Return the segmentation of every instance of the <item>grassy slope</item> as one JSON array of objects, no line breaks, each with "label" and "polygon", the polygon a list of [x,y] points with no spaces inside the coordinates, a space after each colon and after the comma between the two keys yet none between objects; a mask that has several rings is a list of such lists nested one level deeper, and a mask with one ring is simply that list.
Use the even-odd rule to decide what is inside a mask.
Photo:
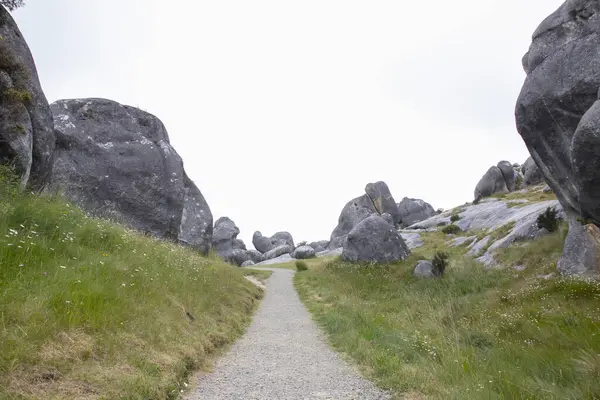
[{"label": "grassy slope", "polygon": [[[409,259],[396,265],[380,267],[358,266],[336,261],[314,265],[311,270],[296,275],[295,282],[302,299],[328,334],[333,345],[360,365],[365,373],[383,387],[392,389],[401,398],[466,399],[573,399],[600,398],[600,285],[596,282],[558,278],[544,279],[538,276],[555,272],[555,263],[562,250],[565,226],[560,231],[524,245],[504,250],[497,255],[507,266],[522,265],[528,267],[521,273],[512,268],[486,271],[464,255],[466,248],[447,248],[446,237],[437,232],[424,234],[426,246],[416,250]],[[451,264],[442,280],[419,280],[411,275],[417,260],[432,257],[436,250],[450,251]]]},{"label": "grassy slope", "polygon": [[215,259],[201,256],[195,252],[173,244],[151,239],[102,220],[88,218],[79,210],[56,198],[19,194],[2,178],[0,182],[0,339],[0,399],[173,399],[187,385],[186,377],[194,369],[208,367],[212,355],[242,333],[262,292],[244,278],[241,272]]}]

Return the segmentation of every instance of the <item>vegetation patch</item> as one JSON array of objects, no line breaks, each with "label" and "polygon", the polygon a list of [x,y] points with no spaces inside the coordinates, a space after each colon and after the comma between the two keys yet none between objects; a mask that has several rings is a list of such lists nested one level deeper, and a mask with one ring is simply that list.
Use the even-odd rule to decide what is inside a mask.
[{"label": "vegetation patch", "polygon": [[[382,387],[392,390],[400,398],[417,393],[423,398],[440,399],[587,399],[600,398],[598,355],[600,351],[600,285],[597,281],[547,276],[556,271],[556,261],[562,250],[565,229],[558,230],[531,242],[500,250],[496,258],[508,267],[487,271],[470,258],[463,256],[464,249],[444,247],[445,236],[439,232],[423,233],[425,245],[404,261],[390,266],[373,266],[347,263],[337,260],[319,263],[304,273],[295,275],[295,284],[303,301],[326,332],[333,346],[353,359],[365,373]],[[430,259],[440,250],[447,251],[450,268],[446,268],[444,279],[425,280],[413,278],[412,270],[418,260]],[[518,263],[527,267],[520,272],[509,267]]]},{"label": "vegetation patch", "polygon": [[3,168],[0,172],[0,336],[0,399],[176,399],[188,383],[188,376],[196,369],[208,367],[214,355],[243,333],[262,294],[260,290],[244,278],[240,269],[232,267],[215,258],[205,257],[188,248],[150,238],[100,219],[89,218],[80,210],[57,197],[39,196],[17,190],[16,179]]},{"label": "vegetation patch", "polygon": [[306,271],[308,270],[308,266],[306,262],[301,260],[297,260],[295,263],[296,269],[298,272]]},{"label": "vegetation patch", "polygon": [[444,234],[456,234],[462,232],[460,228],[456,225],[455,224],[451,224],[447,226],[441,229]]}]

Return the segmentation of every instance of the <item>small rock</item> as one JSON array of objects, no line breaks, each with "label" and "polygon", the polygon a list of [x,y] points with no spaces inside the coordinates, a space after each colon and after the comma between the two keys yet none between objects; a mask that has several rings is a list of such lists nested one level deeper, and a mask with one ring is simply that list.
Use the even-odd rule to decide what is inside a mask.
[{"label": "small rock", "polygon": [[418,262],[418,263],[415,267],[413,273],[413,275],[417,277],[428,278],[433,278],[437,277],[434,272],[434,268],[432,263],[426,260],[422,260]]},{"label": "small rock", "polygon": [[246,267],[255,265],[255,262],[251,260],[247,260],[242,263],[241,267]]}]

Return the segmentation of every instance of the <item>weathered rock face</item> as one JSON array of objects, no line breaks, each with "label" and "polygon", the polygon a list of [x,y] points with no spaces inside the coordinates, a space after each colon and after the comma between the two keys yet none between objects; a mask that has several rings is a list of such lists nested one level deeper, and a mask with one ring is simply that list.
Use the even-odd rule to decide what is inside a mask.
[{"label": "weathered rock face", "polygon": [[0,162],[14,165],[20,175],[22,185],[28,184],[37,190],[47,183],[52,170],[52,159],[55,142],[52,115],[48,103],[40,85],[34,61],[26,42],[16,24],[8,12],[0,5],[0,76]]},{"label": "weathered rock face", "polygon": [[256,250],[252,249],[249,250],[247,250],[247,252],[249,259],[253,261],[255,263],[259,263],[265,260],[263,254]]},{"label": "weathered rock face", "polygon": [[285,254],[290,254],[295,250],[292,246],[285,244],[278,246],[271,250],[263,254],[264,260],[270,260],[281,256]]},{"label": "weathered rock face", "polygon": [[266,253],[275,248],[282,245],[288,245],[295,249],[293,236],[288,232],[276,232],[273,236],[269,237],[263,236],[260,231],[256,231],[253,236],[253,244],[257,250],[262,253]]},{"label": "weathered rock face", "polygon": [[293,248],[295,248],[294,241],[292,235],[288,232],[282,231],[284,232],[278,232],[271,236],[271,242],[278,246],[283,244],[287,244]]},{"label": "weathered rock face", "polygon": [[296,248],[292,254],[291,253],[292,258],[299,259],[306,259],[310,258],[315,257],[315,251],[312,247],[308,246],[303,246]]},{"label": "weathered rock face", "polygon": [[158,118],[141,110],[104,99],[79,99],[75,100],[61,100],[51,105],[54,118],[56,145],[49,189],[64,193],[69,199],[92,214],[117,220],[133,228],[159,237],[182,241],[202,251],[207,251],[211,243],[212,231],[212,214],[202,194],[184,172],[182,160],[170,144],[166,129]]},{"label": "weathered rock face", "polygon": [[563,253],[556,266],[560,272],[567,275],[592,275],[600,273],[600,266],[599,262],[600,258],[600,229],[594,224],[583,226],[574,218],[569,218],[569,229],[565,243]]},{"label": "weathered rock face", "polygon": [[406,197],[398,204],[399,210],[403,226],[409,226],[421,221],[425,220],[437,214],[436,212],[430,204],[420,199],[414,199]]},{"label": "weathered rock face", "polygon": [[542,22],[533,35],[533,41],[528,52],[522,60],[527,77],[517,102],[515,114],[518,129],[541,173],[559,199],[568,214],[590,219],[600,224],[600,105],[597,101],[600,84],[600,52],[600,2],[587,0],[569,0]]},{"label": "weathered rock face", "polygon": [[356,225],[347,236],[344,242],[343,248],[342,259],[353,262],[371,262],[380,263],[393,262],[405,259],[410,253],[410,251],[397,230],[378,215],[372,215]]},{"label": "weathered rock face", "polygon": [[496,166],[492,166],[486,173],[478,183],[474,192],[474,199],[477,201],[484,197],[488,197],[496,193],[503,193],[508,192],[508,188],[502,170]]},{"label": "weathered rock face", "polygon": [[324,241],[320,241],[314,242],[309,243],[308,246],[312,247],[315,251],[316,253],[326,251],[329,245],[329,241],[325,240]]},{"label": "weathered rock face", "polygon": [[372,202],[377,212],[380,214],[386,213],[392,216],[394,224],[397,225],[401,223],[401,215],[397,205],[386,183],[381,181],[367,184],[365,188],[365,192]]},{"label": "weathered rock face", "polygon": [[193,182],[187,176],[184,170],[184,186],[185,192],[184,203],[181,216],[181,222],[178,235],[179,242],[192,247],[204,253],[208,252],[211,245],[213,228],[212,223],[212,215],[209,206],[200,191]]},{"label": "weathered rock face", "polygon": [[245,246],[241,242],[241,247],[237,238],[240,232],[239,228],[235,224],[229,217],[221,217],[216,221],[213,229],[212,244],[213,249],[220,255],[224,255],[229,252],[235,249],[238,250],[245,250]]},{"label": "weathered rock face", "polygon": [[366,218],[374,214],[378,214],[369,196],[365,194],[352,200],[346,204],[342,211],[338,220],[338,224],[331,235],[329,246],[330,249],[334,249],[342,247],[344,241],[349,232],[360,222]]},{"label": "weathered rock face", "polygon": [[395,226],[395,224],[392,216],[388,213],[385,213],[381,214],[381,217],[392,226]]},{"label": "weathered rock face", "polygon": [[522,171],[524,178],[524,184],[527,186],[535,185],[543,183],[544,179],[538,167],[533,158],[529,157],[525,162],[522,167]]},{"label": "weathered rock face", "polygon": [[512,192],[516,190],[516,179],[517,175],[514,168],[513,164],[508,161],[500,161],[497,166],[500,170],[503,176],[507,189]]}]

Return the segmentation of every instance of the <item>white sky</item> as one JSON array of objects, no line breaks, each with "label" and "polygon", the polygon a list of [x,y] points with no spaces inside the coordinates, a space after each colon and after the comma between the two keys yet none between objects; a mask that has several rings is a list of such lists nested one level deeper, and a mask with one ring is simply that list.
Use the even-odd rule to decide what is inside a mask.
[{"label": "white sky", "polygon": [[561,4],[563,0],[430,0],[424,4],[416,1],[350,0],[186,0],[174,2],[145,0],[28,0],[27,7],[14,13],[35,58],[43,88],[50,102],[63,98],[102,97],[141,108],[158,116],[166,124],[172,143],[184,160],[185,168],[205,196],[216,219],[225,215],[233,219],[242,231],[240,237],[251,247],[251,236],[256,229],[268,236],[280,230],[290,230],[296,241],[328,239],[346,202],[361,194],[368,181],[386,180],[398,202],[405,196],[422,198],[437,208],[449,208],[472,200],[474,186],[489,167],[502,159],[522,163],[529,156],[514,124],[514,106],[525,75],[520,64],[538,24]]}]

